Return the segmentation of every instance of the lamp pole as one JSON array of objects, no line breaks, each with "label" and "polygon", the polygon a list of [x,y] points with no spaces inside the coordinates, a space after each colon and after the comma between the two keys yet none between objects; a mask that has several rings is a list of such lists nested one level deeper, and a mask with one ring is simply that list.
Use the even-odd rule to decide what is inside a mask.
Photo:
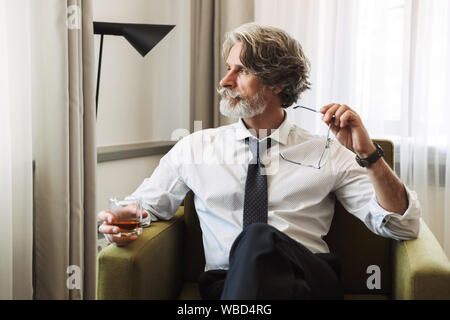
[{"label": "lamp pole", "polygon": [[99,88],[100,84],[101,66],[102,62],[102,58],[103,44],[104,34],[101,34],[100,46],[99,57],[98,70],[97,79],[96,98],[96,116],[97,118],[98,108]]}]

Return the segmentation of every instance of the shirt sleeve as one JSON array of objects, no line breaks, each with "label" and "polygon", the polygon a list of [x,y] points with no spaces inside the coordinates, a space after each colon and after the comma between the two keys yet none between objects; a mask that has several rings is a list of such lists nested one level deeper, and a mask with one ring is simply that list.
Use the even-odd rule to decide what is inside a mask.
[{"label": "shirt sleeve", "polygon": [[408,208],[402,215],[400,214],[387,211],[380,206],[377,201],[373,185],[366,169],[359,166],[354,159],[354,154],[345,148],[340,146],[335,157],[334,169],[336,176],[336,182],[333,190],[338,200],[348,212],[352,214],[362,221],[372,232],[381,236],[398,240],[408,240],[417,238],[419,232],[421,211],[420,205],[416,193],[405,186],[408,200]]},{"label": "shirt sleeve", "polygon": [[189,190],[188,186],[184,182],[180,174],[182,162],[173,160],[178,158],[177,154],[180,152],[182,140],[180,140],[166,155],[162,157],[159,164],[150,177],[145,179],[142,183],[131,196],[142,199],[143,208],[150,216],[152,221],[159,220],[168,220],[172,218],[181,204]]}]

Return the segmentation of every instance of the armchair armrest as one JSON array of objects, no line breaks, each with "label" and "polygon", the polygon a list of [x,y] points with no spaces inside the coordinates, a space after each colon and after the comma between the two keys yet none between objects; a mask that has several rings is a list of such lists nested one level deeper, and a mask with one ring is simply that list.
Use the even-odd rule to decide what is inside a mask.
[{"label": "armchair armrest", "polygon": [[124,247],[118,247],[111,244],[100,252],[98,258],[97,281],[97,299],[174,299],[178,297],[182,286],[183,274],[183,266],[182,261],[183,257],[184,207],[180,207],[172,220],[152,222],[149,228],[144,228],[143,233],[137,240]]},{"label": "armchair armrest", "polygon": [[420,231],[417,239],[406,241],[394,241],[393,250],[393,261],[394,265],[393,284],[393,294],[395,299],[450,299],[450,263],[447,257],[439,243],[423,220],[421,219]]}]

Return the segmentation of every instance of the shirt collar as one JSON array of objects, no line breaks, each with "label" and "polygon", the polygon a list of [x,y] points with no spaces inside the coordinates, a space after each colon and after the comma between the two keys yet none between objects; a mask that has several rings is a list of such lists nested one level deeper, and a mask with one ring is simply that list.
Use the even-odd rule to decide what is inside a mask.
[{"label": "shirt collar", "polygon": [[[283,145],[287,144],[288,137],[291,130],[293,126],[288,119],[287,112],[283,110],[285,114],[284,120],[277,129],[273,131],[269,137],[272,140],[274,140]],[[254,137],[254,135],[248,130],[243,121],[241,117],[234,125],[236,130],[236,140],[243,140],[249,137]]]}]

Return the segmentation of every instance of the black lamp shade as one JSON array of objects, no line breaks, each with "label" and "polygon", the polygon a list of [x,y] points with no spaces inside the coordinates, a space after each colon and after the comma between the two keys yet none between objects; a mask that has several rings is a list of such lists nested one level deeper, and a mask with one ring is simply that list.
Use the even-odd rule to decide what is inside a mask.
[{"label": "black lamp shade", "polygon": [[111,35],[124,36],[127,40],[143,57],[165,37],[175,26],[173,25],[138,24],[122,23],[94,22],[94,33],[96,34]]},{"label": "black lamp shade", "polygon": [[144,57],[153,47],[157,45],[159,41],[167,35],[173,27],[173,26],[156,25],[150,26],[129,25],[124,27],[123,30],[124,36],[133,47]]}]

